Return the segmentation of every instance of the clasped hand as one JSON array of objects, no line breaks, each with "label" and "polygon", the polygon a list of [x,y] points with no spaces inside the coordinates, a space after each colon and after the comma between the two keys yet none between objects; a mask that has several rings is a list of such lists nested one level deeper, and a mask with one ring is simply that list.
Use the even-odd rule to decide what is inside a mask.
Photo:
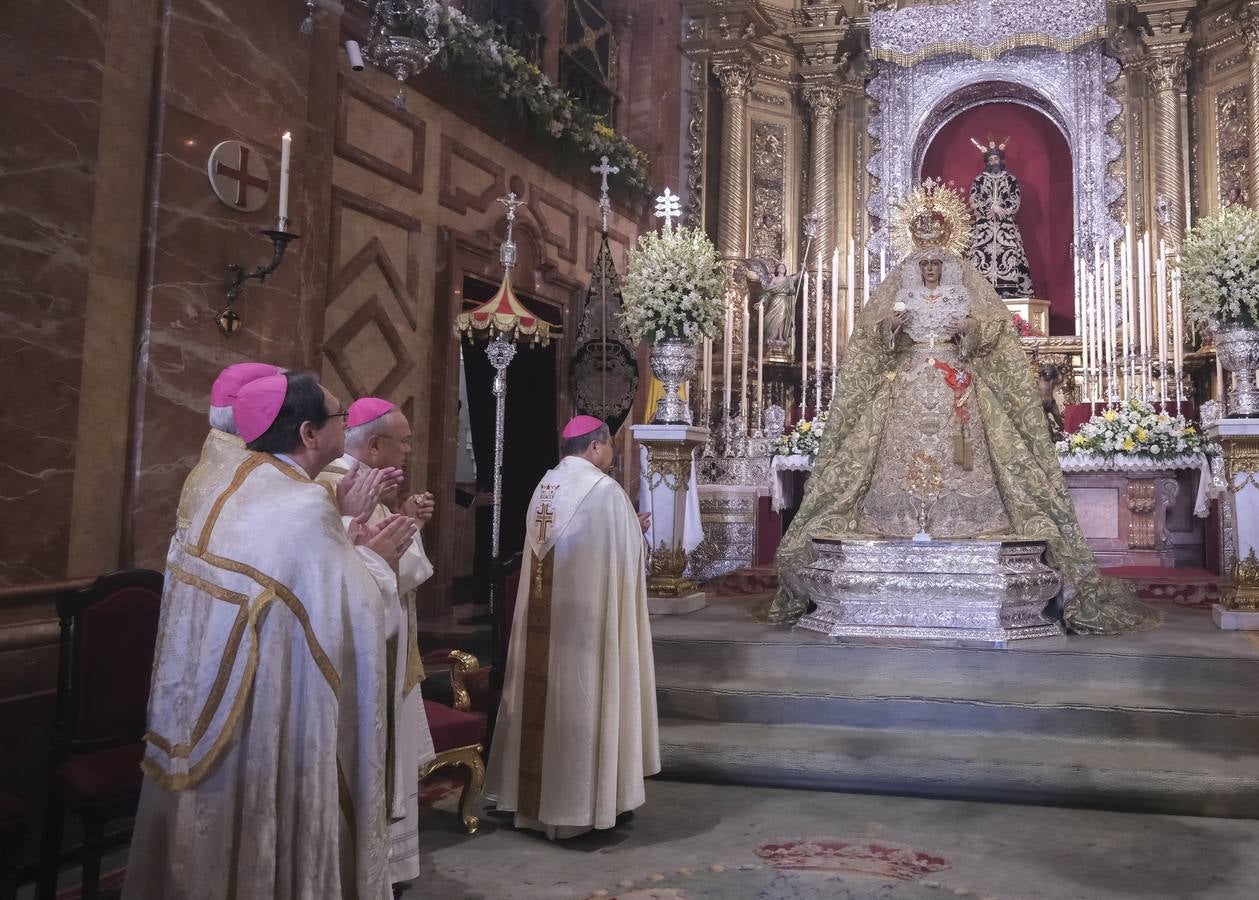
[{"label": "clasped hand", "polygon": [[346,531],[352,544],[366,546],[383,558],[390,567],[396,568],[402,556],[411,543],[420,526],[414,518],[400,513],[391,514],[375,525],[368,523],[373,511],[369,510],[354,518]]}]

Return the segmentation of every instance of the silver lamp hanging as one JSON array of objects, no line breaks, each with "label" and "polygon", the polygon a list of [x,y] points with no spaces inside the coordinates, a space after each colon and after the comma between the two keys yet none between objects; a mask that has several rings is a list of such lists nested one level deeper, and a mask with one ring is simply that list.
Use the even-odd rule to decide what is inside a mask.
[{"label": "silver lamp hanging", "polygon": [[[362,49],[364,58],[393,75],[399,83],[393,104],[399,108],[405,107],[405,84],[407,80],[423,71],[443,48],[444,40],[438,34],[439,12],[443,5],[436,2],[415,3],[410,0],[375,0],[369,27],[369,41]],[[410,22],[423,22],[423,37],[413,37],[398,33]]]}]

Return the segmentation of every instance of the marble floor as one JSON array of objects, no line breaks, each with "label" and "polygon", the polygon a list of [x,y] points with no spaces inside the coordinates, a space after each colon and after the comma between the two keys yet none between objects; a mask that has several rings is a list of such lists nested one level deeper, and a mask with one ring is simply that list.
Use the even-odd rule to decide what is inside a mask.
[{"label": "marble floor", "polygon": [[404,896],[411,900],[587,900],[782,900],[838,898],[853,900],[942,900],[947,897],[999,898],[1006,900],[1109,900],[1113,898],[1254,898],[1259,881],[1259,821],[1148,815],[746,787],[651,781],[647,804],[615,830],[552,845],[536,834],[514,830],[504,818],[487,813],[480,835],[463,836],[452,813],[436,808],[426,812],[422,877]]}]

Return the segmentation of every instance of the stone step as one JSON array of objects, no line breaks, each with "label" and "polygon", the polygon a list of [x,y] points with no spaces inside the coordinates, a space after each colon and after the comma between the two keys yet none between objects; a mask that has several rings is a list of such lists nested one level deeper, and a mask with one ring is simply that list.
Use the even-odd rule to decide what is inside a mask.
[{"label": "stone step", "polygon": [[993,735],[793,724],[789,725],[681,720],[664,717],[659,722],[664,777],[685,780],[1015,803],[1069,806],[1189,815],[1259,818],[1259,769],[1252,754],[1192,749],[1155,741],[1131,740],[1118,743],[1062,737]]},{"label": "stone step", "polygon": [[1141,635],[1128,638],[1126,652],[1078,651],[1067,649],[1068,643],[1093,640],[1088,638],[1063,638],[1029,641],[1013,649],[940,645],[901,646],[884,643],[839,642],[816,634],[802,640],[798,631],[762,629],[768,640],[677,639],[656,637],[654,647],[656,667],[662,678],[696,676],[705,680],[789,678],[818,687],[841,688],[846,679],[877,673],[881,679],[915,685],[985,683],[1107,685],[1112,687],[1141,689],[1149,685],[1168,685],[1182,692],[1211,694],[1228,685],[1259,685],[1259,654],[1252,658],[1155,652],[1139,653]]},{"label": "stone step", "polygon": [[893,730],[919,730],[926,737],[939,731],[1008,735],[1037,735],[1052,738],[1088,738],[1111,741],[1146,740],[1174,743],[1182,747],[1249,753],[1259,746],[1259,691],[1224,687],[1213,693],[1187,693],[1152,684],[1139,691],[1094,685],[1046,684],[1029,686],[1017,683],[907,684],[878,678],[846,679],[842,684],[824,688],[795,679],[681,679],[676,672],[660,672],[656,681],[659,715],[680,720],[781,725],[799,724]]}]

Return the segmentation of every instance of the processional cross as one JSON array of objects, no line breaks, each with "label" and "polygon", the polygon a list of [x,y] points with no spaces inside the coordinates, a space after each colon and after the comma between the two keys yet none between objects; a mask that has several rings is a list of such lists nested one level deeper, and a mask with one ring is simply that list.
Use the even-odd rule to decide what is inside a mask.
[{"label": "processional cross", "polygon": [[619,174],[620,170],[619,166],[609,165],[609,158],[605,155],[600,157],[600,164],[591,168],[591,172],[601,175],[601,192],[599,202],[599,206],[601,214],[601,230],[605,236],[608,232],[608,215],[610,210],[608,174]]},{"label": "processional cross", "polygon": [[680,198],[672,193],[670,189],[666,187],[663,194],[656,198],[654,217],[664,219],[665,231],[672,231],[672,219],[681,219]]}]

